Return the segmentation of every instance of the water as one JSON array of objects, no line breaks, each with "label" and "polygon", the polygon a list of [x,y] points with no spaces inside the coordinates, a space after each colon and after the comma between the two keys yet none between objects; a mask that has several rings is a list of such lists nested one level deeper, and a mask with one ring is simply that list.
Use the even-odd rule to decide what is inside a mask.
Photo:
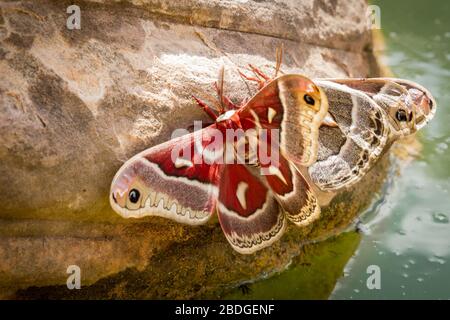
[{"label": "water", "polygon": [[[450,109],[450,1],[419,0],[371,1],[381,9],[381,27],[385,37],[387,48],[384,62],[394,72],[395,76],[416,81],[430,90],[437,101],[438,111],[432,122],[417,135],[424,148],[417,158],[400,168],[400,175],[395,174],[395,170],[390,174],[383,191],[371,207],[361,218],[363,234],[360,241],[354,233],[348,233],[323,243],[316,249],[318,259],[306,263],[294,263],[285,271],[268,279],[249,284],[244,293],[239,290],[234,291],[228,298],[302,299],[306,298],[357,299],[450,299]],[[381,288],[369,290],[367,286],[368,266],[379,266]],[[344,272],[340,272],[345,265]]]},{"label": "water", "polygon": [[[371,1],[381,9],[381,27],[386,40],[387,49],[384,61],[397,77],[410,79],[422,84],[432,92],[437,102],[438,110],[434,119],[418,136],[423,146],[420,156],[401,170],[400,176],[393,177],[380,203],[361,218],[369,233],[364,235],[356,253],[345,268],[346,277],[340,278],[330,298],[337,299],[450,299],[450,149],[450,1]],[[366,283],[369,276],[366,271],[369,265],[376,265],[380,267],[381,277],[381,290],[368,290]]]}]

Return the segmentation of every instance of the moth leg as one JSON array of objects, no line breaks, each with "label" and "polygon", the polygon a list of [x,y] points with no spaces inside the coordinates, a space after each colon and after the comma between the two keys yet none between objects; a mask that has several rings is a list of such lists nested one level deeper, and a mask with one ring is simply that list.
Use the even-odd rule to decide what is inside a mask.
[{"label": "moth leg", "polygon": [[217,83],[214,83],[214,87],[217,92],[217,93],[222,101],[223,104],[227,110],[232,110],[237,109],[240,107],[235,104],[226,96],[221,92]]},{"label": "moth leg", "polygon": [[215,83],[215,86],[217,93],[220,107],[219,112],[221,114],[225,112],[224,107],[224,97],[223,99],[224,93],[224,66],[222,65],[219,70],[218,80],[219,81]]},{"label": "moth leg", "polygon": [[[258,68],[251,64],[248,64],[248,66],[255,75],[255,77],[251,77],[246,75],[238,69],[239,74],[245,79],[249,81],[253,81],[258,83],[259,89],[261,89],[269,82],[277,77],[279,73],[285,73],[280,70],[282,62],[283,50],[283,44],[281,44],[276,50],[276,59],[275,72],[273,77],[271,77],[267,75],[262,71]],[[261,77],[262,79],[259,78]]]},{"label": "moth leg", "polygon": [[284,47],[282,42],[281,44],[276,50],[276,63],[274,77],[272,78],[276,78],[279,72],[280,72],[280,69],[282,62],[283,51]]},{"label": "moth leg", "polygon": [[251,64],[248,64],[253,73],[254,71],[255,75],[262,77],[265,81],[263,82],[267,82],[271,80],[271,77],[268,76],[262,71],[258,68]]},{"label": "moth leg", "polygon": [[231,101],[227,96],[223,96],[223,101],[228,110],[232,110],[237,109],[240,107],[238,106]]},{"label": "moth leg", "polygon": [[200,106],[203,110],[203,111],[207,113],[210,118],[215,121],[217,118],[217,116],[211,108],[204,102],[193,95],[192,94],[193,99],[197,102],[198,106]]},{"label": "moth leg", "polygon": [[258,68],[254,66],[251,64],[248,65],[254,74],[258,77],[260,77],[264,79],[259,82],[259,89],[262,89],[266,84],[272,80],[272,78],[267,75],[262,71]]},{"label": "moth leg", "polygon": [[259,89],[261,89],[265,86],[266,82],[266,81],[261,79],[258,77],[254,77],[248,76],[241,71],[239,69],[238,71],[242,78],[244,78],[246,80],[256,82],[258,85]]}]

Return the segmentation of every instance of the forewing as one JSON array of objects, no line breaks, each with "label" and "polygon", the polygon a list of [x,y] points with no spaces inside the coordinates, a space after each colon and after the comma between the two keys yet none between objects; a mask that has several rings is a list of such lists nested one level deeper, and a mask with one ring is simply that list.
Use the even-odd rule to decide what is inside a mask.
[{"label": "forewing", "polygon": [[[206,146],[218,137],[214,126],[209,127],[183,136],[153,147],[138,154],[126,162],[117,173],[112,182],[110,198],[110,203],[115,211],[126,218],[132,217],[136,218],[152,215],[165,217],[180,222],[193,225],[205,223],[210,217],[214,209],[217,196],[217,179],[219,166],[213,161],[207,161],[203,158],[202,147]],[[140,196],[137,202],[131,201],[130,192],[137,189]],[[220,156],[222,149],[216,150],[216,156]]]},{"label": "forewing", "polygon": [[360,180],[374,165],[384,151],[389,139],[389,123],[386,115],[376,103],[366,94],[334,82],[323,80],[315,81],[326,93],[329,106],[328,110],[338,125],[338,129],[324,126],[320,129],[319,141],[320,145],[318,161],[308,168],[313,183],[323,190],[335,190],[352,185]]},{"label": "forewing", "polygon": [[[291,161],[298,165],[304,166],[308,166],[315,162],[317,156],[318,144],[318,131],[323,119],[326,115],[328,106],[326,97],[323,93],[321,89],[310,80],[300,75],[290,74],[281,76],[273,80],[263,88],[245,105],[239,111],[239,115],[243,129],[260,128],[271,130],[275,129],[280,130],[279,135],[280,138],[279,145],[284,155]],[[306,95],[313,99],[305,99]]]}]

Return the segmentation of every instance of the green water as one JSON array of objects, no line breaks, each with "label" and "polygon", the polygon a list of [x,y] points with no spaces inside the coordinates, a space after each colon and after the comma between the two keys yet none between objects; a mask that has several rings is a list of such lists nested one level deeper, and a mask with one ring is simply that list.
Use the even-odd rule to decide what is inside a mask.
[{"label": "green water", "polygon": [[[401,170],[401,174],[391,178],[384,193],[373,207],[361,218],[369,233],[364,236],[356,253],[346,266],[343,278],[338,281],[331,298],[338,299],[450,299],[450,151],[450,34],[450,1],[391,1],[371,1],[381,9],[381,28],[386,40],[387,50],[384,61],[398,77],[414,80],[428,88],[436,98],[438,110],[434,119],[418,136],[424,147],[420,157]],[[379,265],[381,273],[381,290],[369,290],[366,285],[368,275],[365,271],[369,265]]]},{"label": "green water", "polygon": [[[450,299],[450,130],[450,1],[417,0],[411,1],[385,0],[371,2],[381,8],[381,28],[386,40],[387,49],[384,62],[394,72],[395,76],[416,81],[429,89],[437,101],[438,111],[433,121],[417,135],[423,146],[422,154],[408,165],[394,169],[380,194],[376,198],[371,208],[361,216],[363,233],[361,241],[350,233],[324,243],[316,251],[319,259],[306,263],[293,263],[287,270],[266,280],[258,281],[232,293],[226,298],[301,299],[307,298],[354,299]],[[380,268],[380,289],[368,289],[366,283],[368,276],[367,267],[374,264]],[[400,176],[393,172],[400,168]],[[340,274],[344,266],[344,275]]]}]

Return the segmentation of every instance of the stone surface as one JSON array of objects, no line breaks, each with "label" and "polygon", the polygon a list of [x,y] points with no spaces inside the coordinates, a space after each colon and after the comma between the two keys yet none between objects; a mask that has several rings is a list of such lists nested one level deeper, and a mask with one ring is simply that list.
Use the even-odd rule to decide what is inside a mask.
[{"label": "stone surface", "polygon": [[[67,265],[76,264],[82,268],[83,284],[93,286],[78,293],[88,297],[191,297],[207,296],[221,288],[284,267],[293,256],[300,253],[299,244],[313,238],[325,237],[348,224],[358,211],[369,203],[371,194],[357,187],[336,197],[318,222],[305,229],[291,228],[278,244],[255,255],[241,256],[230,249],[216,221],[212,221],[206,226],[191,228],[159,218],[148,218],[138,221],[122,219],[109,208],[108,191],[113,175],[123,162],[139,151],[167,140],[175,128],[187,128],[196,120],[206,118],[190,97],[193,93],[204,98],[213,93],[212,85],[222,64],[226,69],[226,91],[236,103],[254,93],[255,87],[247,87],[236,71],[250,62],[271,74],[273,69],[276,47],[283,43],[285,50],[283,71],[302,73],[310,77],[376,76],[377,68],[371,52],[371,37],[365,22],[365,1],[231,1],[192,0],[137,1],[81,1],[81,30],[66,29],[68,2],[42,1],[0,2],[0,162],[0,296],[11,296],[20,288],[64,285]],[[369,185],[380,185],[387,164],[385,160],[363,183]],[[42,295],[51,296],[48,289],[42,289]],[[72,295],[61,289],[59,296]]]}]

